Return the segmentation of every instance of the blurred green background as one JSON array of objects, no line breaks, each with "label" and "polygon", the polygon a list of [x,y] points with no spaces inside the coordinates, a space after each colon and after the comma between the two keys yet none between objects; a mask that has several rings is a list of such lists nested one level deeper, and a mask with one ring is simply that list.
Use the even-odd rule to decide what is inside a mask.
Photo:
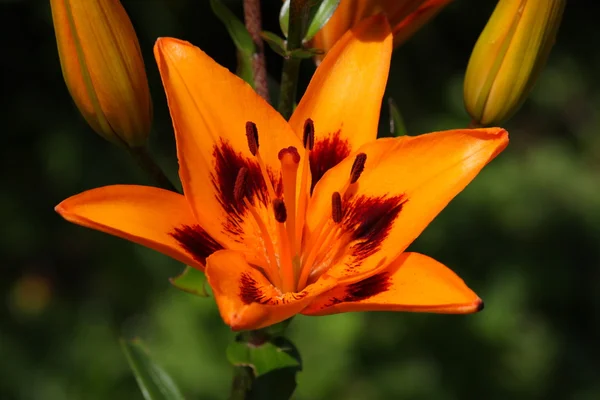
[{"label": "blurred green background", "polygon": [[[550,61],[524,108],[505,126],[511,134],[511,145],[437,218],[411,248],[432,256],[454,269],[487,302],[484,312],[469,316],[387,313],[359,313],[313,318],[298,316],[289,331],[304,357],[304,370],[299,377],[298,399],[600,399],[600,391],[600,89],[600,54],[593,43],[600,43],[597,8],[570,1]],[[182,388],[187,398],[218,399],[227,396],[231,371],[223,351],[234,335],[221,321],[213,300],[196,298],[171,287],[167,280],[183,268],[178,263],[140,246],[64,222],[52,209],[60,200],[84,190],[113,183],[150,183],[129,158],[92,132],[74,107],[61,77],[48,1],[1,0],[0,11],[3,142],[1,148],[2,190],[0,196],[2,275],[0,282],[0,399],[142,399],[117,342],[119,337],[142,336],[154,355]],[[470,120],[462,108],[462,78],[472,48],[496,2],[456,1],[395,53],[387,93],[397,101],[411,134],[466,126]],[[156,111],[151,148],[173,177],[177,176],[173,134],[151,49],[158,36],[175,36],[193,42],[232,70],[235,66],[235,49],[205,0],[122,0],[137,30],[146,61]],[[279,0],[263,0],[264,28],[276,32]],[[267,49],[269,73],[278,78],[282,60]],[[306,85],[314,68],[308,61],[303,64],[301,85]],[[383,110],[380,133],[388,131],[387,113]],[[226,3],[241,16],[241,0]]]}]

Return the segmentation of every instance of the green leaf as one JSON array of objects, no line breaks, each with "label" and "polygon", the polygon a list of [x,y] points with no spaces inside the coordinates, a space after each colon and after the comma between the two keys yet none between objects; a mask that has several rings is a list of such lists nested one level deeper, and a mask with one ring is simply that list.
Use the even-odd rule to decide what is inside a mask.
[{"label": "green leaf", "polygon": [[278,337],[260,344],[253,344],[241,339],[239,335],[235,342],[230,344],[226,351],[227,357],[231,364],[240,367],[250,367],[254,373],[255,377],[259,377],[275,370],[279,369],[292,367],[296,371],[301,370],[301,363],[299,354],[296,348],[291,341],[283,337]]},{"label": "green leaf", "polygon": [[308,41],[314,37],[317,33],[329,20],[337,8],[341,0],[322,0],[319,5],[318,8],[314,7],[314,16],[312,10],[311,11],[312,18],[309,23],[306,33],[302,41]]},{"label": "green leaf", "polygon": [[140,339],[127,340],[121,339],[120,343],[144,397],[147,400],[183,400],[184,398],[172,379],[159,367],[152,361],[146,349]]},{"label": "green leaf", "polygon": [[238,51],[238,65],[236,74],[243,79],[253,87],[255,87],[254,78],[252,67],[252,58],[256,51],[255,45],[251,37],[244,24],[219,0],[210,0],[211,7],[214,13],[224,24]]},{"label": "green leaf", "polygon": [[288,34],[289,18],[289,14],[290,0],[286,0],[283,4],[280,10],[279,17],[279,22],[282,32],[287,39]]},{"label": "green leaf", "polygon": [[251,56],[255,53],[255,45],[251,37],[244,24],[219,0],[210,0],[212,10],[225,26],[237,49],[243,53],[244,55]]},{"label": "green leaf", "polygon": [[273,51],[286,58],[288,55],[286,48],[286,41],[280,37],[276,34],[268,31],[261,32],[261,36],[266,43],[270,46]]},{"label": "green leaf", "polygon": [[202,297],[209,297],[206,287],[206,277],[203,272],[191,267],[187,266],[186,267],[183,272],[177,276],[169,279],[170,283],[177,288],[183,291]]},{"label": "green leaf", "polygon": [[407,130],[405,126],[404,121],[400,112],[397,106],[392,98],[388,98],[388,102],[390,118],[390,134],[395,137],[402,136],[407,134]]},{"label": "green leaf", "polygon": [[[311,2],[308,14],[308,22],[306,30],[303,36],[303,42],[306,42],[313,38],[316,34],[327,22],[331,17],[337,8],[341,0],[306,0]],[[286,37],[288,36],[289,22],[289,14],[290,0],[286,0],[282,6],[279,16],[279,21],[282,32]]]},{"label": "green leaf", "polygon": [[289,56],[302,59],[305,58],[311,58],[319,54],[323,54],[323,50],[315,48],[311,48],[309,49],[298,49],[294,50],[289,53]]}]

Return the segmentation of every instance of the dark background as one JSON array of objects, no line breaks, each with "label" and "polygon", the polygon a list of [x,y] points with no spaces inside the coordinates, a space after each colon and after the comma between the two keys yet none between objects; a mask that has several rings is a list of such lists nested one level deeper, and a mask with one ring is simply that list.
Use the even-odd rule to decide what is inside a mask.
[{"label": "dark background", "polygon": [[[313,318],[299,316],[289,330],[305,359],[297,399],[600,399],[600,269],[600,116],[598,11],[579,2],[569,2],[553,53],[529,100],[515,117],[504,125],[511,134],[511,143],[437,219],[411,247],[451,266],[487,302],[484,312],[469,316],[387,313],[359,313]],[[231,371],[223,352],[234,336],[220,320],[213,300],[196,298],[172,288],[166,279],[181,271],[181,265],[157,253],[125,241],[67,223],[52,210],[64,198],[87,189],[115,183],[150,183],[127,156],[92,132],[74,107],[61,76],[48,1],[2,0],[0,6],[2,104],[0,230],[1,269],[0,296],[0,399],[129,399],[142,398],[118,345],[118,337],[139,335],[146,340],[155,358],[171,373],[188,398],[223,399],[228,390]],[[396,100],[411,134],[467,126],[469,119],[462,106],[462,78],[471,50],[496,2],[456,1],[394,54],[387,94]],[[151,148],[173,177],[177,174],[172,130],[152,51],[152,44],[159,35],[187,39],[233,70],[236,52],[224,29],[204,0],[123,0],[140,38],[150,82],[155,111]],[[264,0],[264,28],[279,33],[276,18],[280,1]],[[268,67],[274,77],[279,77],[280,59],[268,49]],[[314,68],[308,60],[303,65],[301,85],[306,84]],[[241,15],[241,1],[229,1],[230,8]],[[389,130],[384,110],[380,130],[383,135]]]}]

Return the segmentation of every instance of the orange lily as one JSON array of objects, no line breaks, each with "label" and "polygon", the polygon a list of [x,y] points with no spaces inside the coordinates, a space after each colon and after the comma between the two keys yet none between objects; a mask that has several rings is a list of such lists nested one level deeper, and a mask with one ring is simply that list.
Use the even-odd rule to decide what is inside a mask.
[{"label": "orange lily", "polygon": [[403,43],[432,18],[446,5],[452,0],[342,0],[331,18],[313,38],[313,46],[328,52],[343,34],[366,18],[384,12],[392,26],[392,32],[394,36],[394,46],[396,47]]},{"label": "orange lily", "polygon": [[151,247],[205,272],[223,319],[234,330],[261,328],[284,320],[296,314],[319,315],[362,310],[384,310],[453,313],[468,313],[480,310],[483,303],[450,269],[425,255],[404,252],[407,247],[435,217],[508,142],[507,132],[499,128],[450,130],[413,137],[376,139],[379,113],[392,51],[392,33],[384,16],[374,16],[344,35],[318,68],[302,100],[288,123],[248,85],[188,42],[167,38],[158,39],[154,49],[174,125],[184,195],[156,188],[130,185],[109,186],[88,191],[65,200],[55,208],[65,219]]}]

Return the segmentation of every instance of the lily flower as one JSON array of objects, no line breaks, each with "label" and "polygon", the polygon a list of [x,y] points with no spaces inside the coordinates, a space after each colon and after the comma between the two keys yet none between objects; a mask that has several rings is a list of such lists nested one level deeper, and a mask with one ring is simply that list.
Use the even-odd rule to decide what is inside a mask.
[{"label": "lily flower", "polygon": [[348,30],[360,23],[363,19],[383,12],[391,24],[394,37],[394,46],[397,47],[403,43],[426,23],[436,16],[440,10],[452,0],[342,0],[329,20],[315,36],[312,42],[313,46],[328,52],[339,38]]},{"label": "lily flower", "polygon": [[296,314],[323,315],[350,311],[383,310],[470,314],[481,309],[483,302],[458,276],[442,264],[422,254],[404,251],[437,214],[508,144],[507,132],[499,128],[451,130],[410,137],[376,139],[380,108],[389,69],[393,37],[385,17],[376,15],[345,34],[321,63],[289,122],[253,91],[251,87],[188,42],[170,38],[160,38],[154,48],[175,131],[183,195],[152,187],[121,185],[93,189],[64,200],[55,209],[69,221],[145,245],[205,272],[223,320],[234,330],[256,329],[283,321]]}]

